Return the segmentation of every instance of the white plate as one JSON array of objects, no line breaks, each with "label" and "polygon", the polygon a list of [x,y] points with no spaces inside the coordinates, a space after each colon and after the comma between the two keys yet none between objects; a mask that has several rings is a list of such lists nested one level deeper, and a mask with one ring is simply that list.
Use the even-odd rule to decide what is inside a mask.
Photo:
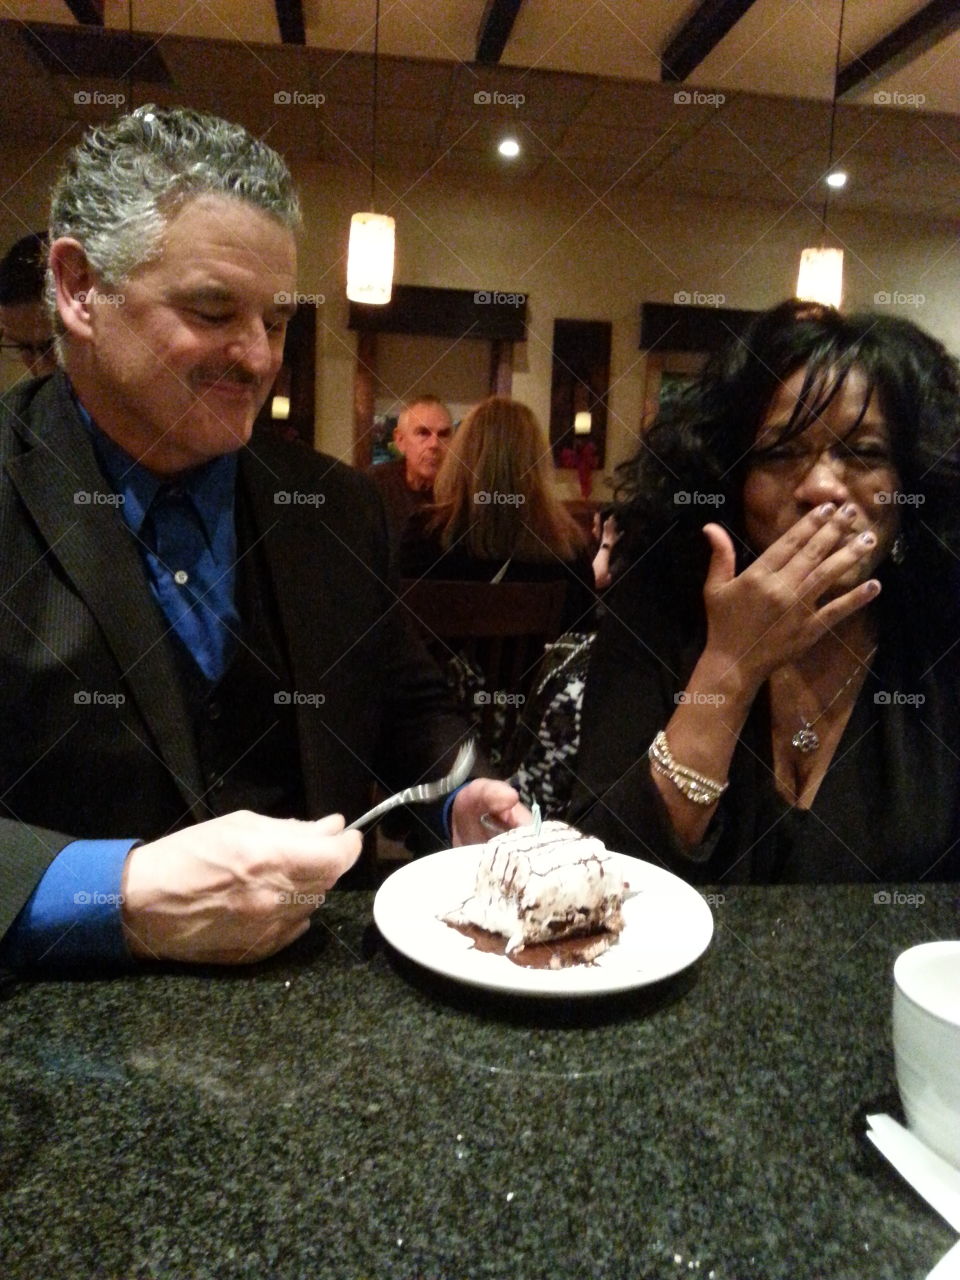
[{"label": "white plate", "polygon": [[592,965],[579,965],[555,971],[524,968],[501,956],[476,951],[470,939],[438,918],[456,909],[472,892],[481,844],[444,851],[409,862],[390,876],[377,892],[373,909],[375,921],[384,937],[403,955],[433,971],[471,985],[525,995],[574,997],[617,993],[657,982],[684,970],[706,950],[713,933],[713,914],[702,896],[686,882],[653,864],[620,854],[630,893],[623,907],[624,927],[617,942]]}]

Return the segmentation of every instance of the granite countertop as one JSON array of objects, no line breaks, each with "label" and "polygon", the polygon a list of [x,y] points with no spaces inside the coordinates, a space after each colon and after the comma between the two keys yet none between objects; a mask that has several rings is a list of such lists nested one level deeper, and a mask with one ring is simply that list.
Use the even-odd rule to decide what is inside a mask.
[{"label": "granite countertop", "polygon": [[890,1034],[893,959],[907,945],[960,934],[957,886],[923,885],[875,902],[878,886],[725,888],[714,901],[716,935],[704,959],[677,980],[610,1002],[514,1002],[434,978],[397,957],[372,926],[370,893],[332,893],[310,935],[281,957],[251,970],[150,972],[109,980],[21,985],[0,1004],[0,1272],[5,1280],[327,1280],[678,1280],[920,1280],[955,1240],[952,1231],[895,1175],[862,1136],[867,1112],[897,1108]]}]

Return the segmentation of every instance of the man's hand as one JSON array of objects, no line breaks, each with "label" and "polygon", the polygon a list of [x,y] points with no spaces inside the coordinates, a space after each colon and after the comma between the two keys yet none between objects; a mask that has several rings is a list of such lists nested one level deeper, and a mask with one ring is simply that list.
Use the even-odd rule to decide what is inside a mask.
[{"label": "man's hand", "polygon": [[359,832],[343,832],[344,817],[332,814],[314,822],[274,819],[243,810],[180,831],[132,850],[126,861],[122,885],[124,934],[130,950],[138,958],[200,963],[238,964],[255,962],[285,947],[309,928],[310,916],[339,877],[355,862],[362,844]]},{"label": "man's hand", "polygon": [[531,822],[532,816],[527,808],[520,803],[518,792],[506,782],[481,777],[470,782],[457,793],[452,806],[451,821],[452,842],[454,846],[486,842],[495,833],[481,823],[480,817],[487,814],[504,828],[511,828]]}]

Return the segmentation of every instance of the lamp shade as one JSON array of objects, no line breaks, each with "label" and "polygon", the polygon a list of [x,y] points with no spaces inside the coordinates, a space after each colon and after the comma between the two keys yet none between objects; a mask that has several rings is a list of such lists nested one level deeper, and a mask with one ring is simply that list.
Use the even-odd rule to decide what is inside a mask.
[{"label": "lamp shade", "polygon": [[843,276],[843,250],[835,248],[806,248],[802,251],[796,291],[797,298],[804,301],[812,301],[836,307],[840,306],[842,296]]},{"label": "lamp shade", "polygon": [[349,239],[347,269],[347,298],[353,302],[384,305],[390,301],[392,293],[395,245],[395,221],[391,216],[370,212],[363,212],[352,215]]}]

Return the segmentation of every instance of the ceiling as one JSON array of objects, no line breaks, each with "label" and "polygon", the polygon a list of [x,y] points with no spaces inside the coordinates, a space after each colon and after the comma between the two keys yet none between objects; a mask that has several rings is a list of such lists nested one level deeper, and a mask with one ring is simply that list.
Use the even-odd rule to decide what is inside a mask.
[{"label": "ceiling", "polygon": [[[641,190],[820,206],[827,162],[841,0],[381,0],[377,165],[411,174],[499,182],[533,181],[581,184],[598,193]],[[3,136],[33,149],[75,138],[83,124],[112,115],[118,102],[184,103],[242,121],[290,158],[367,168],[372,146],[374,0],[0,0],[0,72],[6,85],[0,112]],[[851,180],[830,206],[952,219],[960,208],[960,4],[955,0],[845,0],[834,155]],[[681,80],[663,80],[663,61],[672,68],[726,13],[729,29]],[[508,164],[496,154],[496,143],[508,130],[521,143],[521,156]]]}]

